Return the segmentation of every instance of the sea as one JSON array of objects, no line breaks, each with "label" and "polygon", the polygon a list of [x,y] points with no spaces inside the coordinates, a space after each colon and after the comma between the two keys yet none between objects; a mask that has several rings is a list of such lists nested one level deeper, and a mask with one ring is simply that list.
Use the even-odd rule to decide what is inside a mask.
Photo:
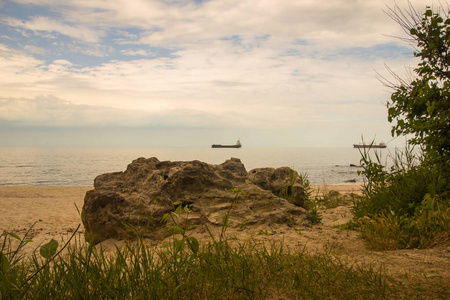
[{"label": "sea", "polygon": [[0,186],[26,185],[31,186],[92,186],[95,177],[101,174],[126,170],[128,164],[140,157],[150,158],[155,157],[162,161],[185,161],[198,160],[212,164],[219,164],[231,158],[239,158],[244,165],[247,171],[255,168],[270,167],[276,168],[286,166],[291,168],[302,174],[307,174],[309,180],[312,185],[322,185],[361,184],[365,178],[358,175],[361,155],[358,149],[348,148],[271,148],[243,147],[239,149],[187,148],[65,148],[43,147],[0,147]]}]

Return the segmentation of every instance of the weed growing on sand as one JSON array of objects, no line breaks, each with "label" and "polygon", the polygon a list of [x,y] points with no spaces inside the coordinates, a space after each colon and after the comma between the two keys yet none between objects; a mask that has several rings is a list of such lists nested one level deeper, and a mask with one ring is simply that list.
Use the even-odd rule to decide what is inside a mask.
[{"label": "weed growing on sand", "polygon": [[450,202],[447,194],[440,192],[444,189],[442,177],[438,170],[428,165],[424,165],[420,154],[416,154],[413,148],[407,147],[405,151],[397,151],[392,159],[391,167],[389,169],[386,163],[382,163],[381,153],[374,151],[375,161],[371,155],[370,149],[362,152],[361,165],[364,169],[360,173],[366,177],[363,187],[363,197],[356,200],[353,209],[354,218],[353,223],[359,227],[368,244],[374,249],[383,250],[402,248],[424,248],[434,244],[435,240],[444,236],[448,238],[450,230],[449,220],[450,214]]},{"label": "weed growing on sand", "polygon": [[313,190],[310,184],[307,173],[303,173],[301,174],[300,175],[300,180],[302,187],[303,185],[305,196],[304,206],[310,213],[311,223],[314,224],[318,224],[322,221],[322,217],[319,211],[318,197],[316,196],[312,197],[313,191]]},{"label": "weed growing on sand", "polygon": [[[276,243],[268,245],[250,242],[241,243],[231,246],[226,239],[221,241],[216,239],[202,245],[193,250],[187,243],[185,248],[175,243],[169,245],[169,249],[160,249],[147,246],[143,238],[116,250],[112,253],[106,253],[102,247],[86,246],[79,240],[67,247],[67,253],[56,257],[51,263],[46,265],[46,260],[35,256],[31,260],[23,259],[9,270],[2,270],[0,290],[3,299],[29,298],[38,299],[64,299],[71,298],[94,299],[102,298],[131,299],[243,299],[294,298],[321,299],[327,298],[378,299],[397,295],[399,291],[390,279],[382,275],[381,271],[361,267],[340,261],[328,253],[312,255],[305,250],[293,252]],[[26,289],[21,287],[31,273],[35,272],[45,266],[29,283]],[[6,275],[9,279],[9,285],[4,285]]]},{"label": "weed growing on sand", "polygon": [[[48,278],[48,274],[52,271],[50,265],[68,245],[78,230],[80,225],[76,229],[65,245],[57,252],[59,243],[53,239],[40,247],[40,259],[35,252],[28,259],[23,252],[24,246],[31,241],[29,237],[30,232],[37,222],[35,222],[29,229],[22,238],[13,233],[5,232],[0,236],[3,240],[0,249],[0,299],[16,299],[28,298],[25,296],[32,287],[32,283],[38,278]],[[19,242],[16,248],[12,246],[11,237]]]},{"label": "weed growing on sand", "polygon": [[398,215],[393,211],[387,213],[383,212],[372,217],[367,217],[359,218],[358,221],[363,237],[365,237],[370,248],[377,250],[391,250],[401,248],[425,248],[449,239],[450,225],[449,227],[450,213],[450,207],[441,203],[437,198],[427,194],[417,211],[410,217],[406,215]]},{"label": "weed growing on sand", "polygon": [[406,299],[410,296],[404,293],[404,286],[385,275],[382,270],[376,270],[371,267],[347,262],[335,256],[328,250],[314,254],[308,253],[306,249],[294,251],[286,248],[280,243],[265,244],[252,241],[241,242],[228,239],[225,232],[228,225],[229,215],[222,216],[222,232],[219,237],[214,236],[207,227],[211,240],[201,244],[187,233],[193,228],[178,221],[181,214],[189,215],[190,208],[178,202],[174,212],[165,216],[170,233],[176,233],[164,247],[148,246],[142,238],[107,253],[101,245],[86,244],[78,238],[69,243],[64,254],[55,253],[54,243],[48,244],[49,256],[40,257],[34,254],[29,258],[23,256],[7,268],[3,264],[3,257],[10,259],[11,249],[5,241],[2,248],[2,268],[0,268],[0,295],[2,299],[65,299],[69,298],[92,299],[275,299],[281,298],[294,299]]}]

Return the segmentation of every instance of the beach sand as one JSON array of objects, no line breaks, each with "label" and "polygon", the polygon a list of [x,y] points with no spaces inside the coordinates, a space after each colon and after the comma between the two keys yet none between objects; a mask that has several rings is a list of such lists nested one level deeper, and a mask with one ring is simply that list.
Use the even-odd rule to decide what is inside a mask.
[{"label": "beach sand", "polygon": [[[46,239],[69,235],[81,224],[80,213],[83,206],[84,198],[87,191],[94,188],[91,186],[0,186],[0,232],[7,231],[23,236],[32,225],[37,222],[30,233],[33,239],[33,245],[37,245]],[[313,186],[313,190],[323,192],[334,190],[343,193],[350,193],[360,191],[360,186],[356,185],[337,185],[335,186]],[[78,233],[85,233],[82,224]]]},{"label": "beach sand", "polygon": [[[229,228],[226,233],[240,241],[283,242],[288,248],[301,250],[305,248],[309,251],[331,251],[335,254],[348,260],[383,268],[391,275],[403,281],[407,272],[410,280],[416,280],[425,282],[431,280],[438,284],[450,284],[450,248],[448,244],[433,248],[420,250],[372,251],[368,249],[357,231],[341,230],[338,226],[347,223],[352,217],[350,208],[351,200],[346,203],[330,209],[321,208],[322,224],[307,227],[303,226],[291,227],[284,224],[267,227],[261,226],[242,230]],[[81,225],[75,237],[84,244],[84,231],[79,213],[82,208],[85,194],[93,186],[1,186],[0,191],[0,233],[5,231],[14,233],[22,237],[36,221],[37,222],[28,234],[32,241],[25,247],[25,252],[29,253],[53,238],[59,242],[67,241],[81,223]],[[325,193],[336,191],[351,198],[353,194],[360,193],[361,186],[354,185],[313,186],[314,192]],[[115,249],[115,245],[119,246],[124,245],[124,241],[107,240],[100,245],[107,249]],[[197,237],[200,241],[209,239],[208,234],[200,233]]]},{"label": "beach sand", "polygon": [[[86,191],[94,188],[91,186],[2,186],[0,189],[0,232],[6,231],[11,232],[23,237],[33,224],[36,223],[29,233],[32,242],[25,248],[28,250],[38,247],[41,243],[46,242],[53,238],[60,241],[71,235],[81,223],[81,219],[78,210],[81,212]],[[78,233],[84,233],[84,227],[81,225]]]}]

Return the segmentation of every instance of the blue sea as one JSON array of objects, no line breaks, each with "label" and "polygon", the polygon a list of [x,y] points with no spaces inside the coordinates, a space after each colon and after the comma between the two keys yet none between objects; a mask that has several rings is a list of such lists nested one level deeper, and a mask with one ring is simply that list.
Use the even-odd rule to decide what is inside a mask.
[{"label": "blue sea", "polygon": [[239,158],[243,163],[248,171],[254,168],[265,167],[277,167],[288,166],[303,174],[307,173],[311,184],[315,185],[324,184],[332,185],[343,184],[359,184],[363,182],[363,178],[357,174],[359,168],[350,165],[359,165],[361,156],[357,149],[350,148],[260,148],[244,147],[240,149],[184,148],[60,148],[42,147],[38,148],[28,147],[19,148],[11,147],[0,147],[0,186],[10,185],[75,186],[92,186],[94,178],[101,174],[111,172],[124,171],[129,163],[140,157],[155,157],[160,160],[183,161],[198,160],[213,164],[219,164],[232,157]]}]

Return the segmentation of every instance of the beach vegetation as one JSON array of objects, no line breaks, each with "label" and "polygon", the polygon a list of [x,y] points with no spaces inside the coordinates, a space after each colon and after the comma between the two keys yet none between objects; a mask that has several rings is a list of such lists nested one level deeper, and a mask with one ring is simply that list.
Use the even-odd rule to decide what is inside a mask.
[{"label": "beach vegetation", "polygon": [[387,105],[388,111],[388,119],[392,124],[392,136],[409,135],[409,143],[422,147],[426,165],[432,165],[444,172],[449,172],[450,150],[450,62],[448,58],[450,46],[450,7],[447,3],[446,8],[442,5],[434,10],[429,6],[426,7],[425,13],[421,14],[410,5],[409,9],[401,9],[397,6],[388,11],[388,15],[402,27],[409,37],[406,41],[415,47],[414,56],[420,59],[418,66],[414,69],[410,79],[404,79],[392,73],[396,79],[395,84],[391,81],[385,83],[394,90]]},{"label": "beach vegetation", "polygon": [[382,250],[402,248],[425,248],[440,243],[449,241],[450,199],[450,82],[450,60],[448,60],[450,37],[450,7],[434,10],[427,6],[424,14],[420,14],[411,6],[406,11],[396,7],[387,12],[409,35],[408,41],[415,46],[415,56],[419,58],[420,62],[413,72],[413,79],[407,80],[395,75],[397,83],[386,82],[394,91],[387,105],[389,122],[393,123],[392,132],[393,137],[405,136],[408,142],[404,151],[397,150],[384,161],[380,153],[370,148],[361,152],[361,173],[365,178],[362,197],[356,201],[353,208],[354,218],[353,224],[358,225],[371,248]]},{"label": "beach vegetation", "polygon": [[[208,242],[199,244],[180,226],[169,225],[168,229],[172,235],[167,243],[162,247],[148,245],[144,239],[140,238],[133,242],[128,242],[122,247],[116,247],[114,251],[107,251],[100,245],[87,244],[79,238],[74,239],[66,248],[62,254],[61,249],[50,258],[34,253],[30,256],[24,256],[0,271],[0,298],[5,299],[64,299],[71,298],[96,299],[254,299],[406,299],[411,296],[403,284],[386,275],[382,269],[376,269],[371,266],[347,261],[336,256],[328,249],[311,255],[306,249],[293,251],[285,247],[280,243],[266,243],[251,241],[236,241],[224,235],[215,236],[210,232],[211,238]],[[10,243],[4,242],[2,251],[9,260],[11,252]],[[186,211],[184,206],[176,206],[179,214]],[[49,247],[53,250],[54,243],[50,242]],[[228,220],[224,217],[224,226]],[[2,235],[4,241],[8,235]],[[174,220],[169,215],[167,220]]]},{"label": "beach vegetation", "polygon": [[383,162],[381,154],[371,149],[362,151],[361,167],[360,173],[366,178],[362,190],[362,196],[355,199],[352,211],[354,216],[352,226],[359,228],[369,247],[376,250],[390,250],[402,248],[426,248],[442,242],[448,242],[450,237],[450,206],[448,194],[440,192],[440,179],[439,172],[423,163],[424,156],[419,152],[415,152],[413,148],[408,146],[404,151],[396,151],[394,155],[388,155],[387,160]]},{"label": "beach vegetation", "polygon": [[[227,234],[229,214],[221,216],[221,229],[216,235],[204,224],[210,239],[201,243],[190,234],[196,225],[189,225],[190,206],[176,201],[174,211],[165,215],[162,221],[167,225],[168,240],[160,245],[148,244],[146,240],[139,236],[133,241],[127,241],[123,247],[115,246],[114,250],[106,250],[101,244],[96,246],[85,242],[80,236],[73,238],[78,228],[62,247],[53,239],[28,255],[20,255],[23,243],[29,242],[28,233],[22,239],[12,233],[4,233],[1,237],[0,299],[66,299],[70,298],[91,299],[410,299],[413,295],[422,298],[440,297],[445,295],[445,290],[422,288],[421,284],[411,282],[411,287],[387,275],[383,269],[355,261],[351,262],[336,255],[328,248],[311,254],[305,249],[289,249],[281,242],[258,242],[253,239],[242,241]],[[11,238],[20,240],[19,246],[15,249],[10,242]],[[259,234],[270,235],[277,232],[264,231]],[[242,192],[236,190],[236,200]]]}]

